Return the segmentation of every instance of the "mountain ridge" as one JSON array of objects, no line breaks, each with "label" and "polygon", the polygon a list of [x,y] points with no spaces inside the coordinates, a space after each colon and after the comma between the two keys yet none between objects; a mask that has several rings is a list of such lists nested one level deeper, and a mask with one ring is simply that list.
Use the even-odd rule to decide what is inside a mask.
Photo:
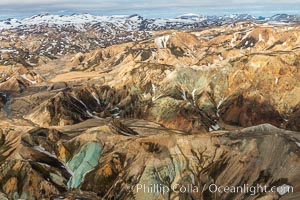
[{"label": "mountain ridge", "polygon": [[[0,21],[0,30],[9,29],[20,28],[28,26],[41,24],[58,25],[85,24],[89,24],[93,25],[99,23],[113,23],[117,24],[122,23],[136,23],[135,25],[137,29],[135,30],[151,30],[164,29],[168,29],[167,24],[176,24],[180,23],[182,25],[186,24],[190,24],[197,28],[196,22],[200,22],[208,24],[215,24],[218,22],[223,22],[223,23],[242,20],[257,21],[262,21],[269,22],[267,21],[288,22],[300,22],[300,16],[295,14],[296,15],[282,14],[277,14],[270,17],[260,16],[257,17],[253,15],[247,14],[234,14],[219,16],[215,15],[209,16],[190,13],[177,16],[173,18],[147,18],[142,16],[138,14],[128,15],[115,15],[109,16],[93,15],[86,13],[81,14],[79,13],[74,13],[70,15],[61,15],[46,13],[44,14],[40,14],[25,18],[22,19],[10,18]],[[152,24],[152,26],[141,26],[144,24]]]}]

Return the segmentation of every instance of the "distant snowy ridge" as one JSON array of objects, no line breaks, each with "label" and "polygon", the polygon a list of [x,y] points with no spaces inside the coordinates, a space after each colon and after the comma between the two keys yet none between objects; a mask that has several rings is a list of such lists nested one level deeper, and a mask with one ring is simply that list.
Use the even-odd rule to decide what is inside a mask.
[{"label": "distant snowy ridge", "polygon": [[41,14],[37,15],[36,15],[29,18],[25,18],[22,20],[15,19],[13,18],[5,20],[0,22],[0,28],[5,29],[9,29],[27,26],[36,25],[44,25],[46,24],[50,26],[53,25],[81,25],[88,24],[92,25],[101,22],[109,23],[113,23],[117,25],[120,23],[123,23],[127,21],[138,22],[139,20],[138,18],[129,16],[96,16],[88,14],[83,14],[63,15]]},{"label": "distant snowy ridge", "polygon": [[6,20],[0,21],[0,30],[6,29],[23,28],[31,26],[39,25],[56,26],[74,26],[80,29],[84,29],[84,25],[94,25],[98,24],[102,27],[106,25],[110,26],[114,25],[120,27],[125,30],[129,31],[142,30],[154,30],[174,28],[193,28],[208,25],[206,24],[222,23],[235,21],[242,20],[251,20],[255,21],[257,20],[274,21],[289,22],[300,21],[300,16],[298,15],[277,14],[269,18],[261,17],[256,17],[251,15],[245,14],[236,14],[220,16],[202,16],[198,14],[191,13],[187,13],[176,17],[176,18],[163,19],[155,18],[145,18],[139,15],[129,15],[103,16],[99,16],[88,14],[57,15],[51,14],[41,14],[19,20],[20,19],[11,18]]}]

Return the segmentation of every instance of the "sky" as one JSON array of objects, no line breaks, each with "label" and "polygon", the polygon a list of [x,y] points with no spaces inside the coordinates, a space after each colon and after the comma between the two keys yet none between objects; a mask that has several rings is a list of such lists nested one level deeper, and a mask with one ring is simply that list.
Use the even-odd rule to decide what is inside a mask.
[{"label": "sky", "polygon": [[164,18],[171,17],[175,17],[181,14],[188,13],[193,13],[205,15],[219,15],[245,13],[260,16],[271,16],[278,13],[295,14],[300,14],[300,0],[188,0],[190,1],[184,0],[0,0],[0,19],[6,19],[11,17],[22,18],[42,13],[64,14],[81,13],[88,13],[98,15],[122,15],[139,14],[145,17]]}]

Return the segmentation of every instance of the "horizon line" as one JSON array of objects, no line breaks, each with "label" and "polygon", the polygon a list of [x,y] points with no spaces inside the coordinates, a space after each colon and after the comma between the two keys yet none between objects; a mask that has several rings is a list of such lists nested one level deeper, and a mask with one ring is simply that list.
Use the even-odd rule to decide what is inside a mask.
[{"label": "horizon line", "polygon": [[94,13],[97,11],[88,12],[84,11],[84,12],[80,11],[76,12],[77,11],[65,10],[59,10],[57,11],[52,11],[54,12],[49,11],[45,11],[37,12],[36,14],[32,13],[33,14],[19,15],[14,15],[16,16],[11,15],[7,15],[7,17],[5,17],[6,15],[4,14],[0,15],[0,21],[11,19],[15,19],[22,20],[28,18],[30,18],[34,16],[45,15],[49,14],[50,15],[64,16],[81,15],[88,14],[94,16],[113,17],[122,16],[127,17],[137,15],[145,18],[160,19],[173,19],[181,17],[179,16],[190,15],[197,15],[200,17],[211,17],[216,16],[218,17],[230,15],[250,15],[256,17],[263,17],[267,18],[272,17],[276,15],[291,15],[300,16],[300,14],[296,13],[291,13],[282,11],[275,14],[268,15],[254,14],[249,13],[245,12],[234,12],[226,14],[224,13],[217,15],[219,14],[204,14],[193,12],[183,12],[180,14],[175,15],[172,17],[154,17],[156,16],[151,17],[141,14],[132,12],[132,14],[98,14]]}]

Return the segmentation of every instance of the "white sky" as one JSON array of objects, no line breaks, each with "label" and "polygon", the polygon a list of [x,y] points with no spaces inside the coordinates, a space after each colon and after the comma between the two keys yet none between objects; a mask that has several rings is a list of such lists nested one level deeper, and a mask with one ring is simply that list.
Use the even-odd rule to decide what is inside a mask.
[{"label": "white sky", "polygon": [[190,1],[184,0],[0,0],[0,18],[6,16],[18,16],[36,14],[44,12],[56,13],[81,12],[94,13],[107,15],[114,14],[140,14],[144,16],[153,16],[157,17],[162,16],[174,15],[191,12],[201,14],[208,14],[217,15],[227,13],[247,13],[261,15],[272,14],[280,12],[281,13],[300,14],[300,0],[188,0]]},{"label": "white sky", "polygon": [[38,6],[40,5],[51,4],[54,6],[62,6],[77,7],[78,5],[89,8],[93,6],[104,6],[108,8],[111,7],[115,8],[117,5],[119,8],[132,6],[135,7],[141,7],[145,8],[149,7],[168,6],[209,6],[222,5],[226,6],[243,5],[247,4],[250,5],[255,5],[278,4],[290,4],[288,3],[296,4],[300,4],[300,0],[188,0],[190,1],[184,0],[126,0],[1,0],[0,3],[1,6],[12,6],[31,5],[33,4]]}]

